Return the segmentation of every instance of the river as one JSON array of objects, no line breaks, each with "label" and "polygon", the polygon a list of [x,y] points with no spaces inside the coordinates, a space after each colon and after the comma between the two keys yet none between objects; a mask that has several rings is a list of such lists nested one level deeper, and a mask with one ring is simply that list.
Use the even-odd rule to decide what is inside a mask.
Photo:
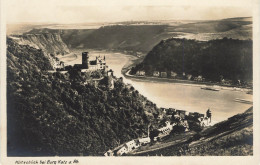
[{"label": "river", "polygon": [[[130,62],[136,58],[132,56],[126,54],[103,51],[89,50],[90,60],[94,60],[95,56],[104,56],[105,54],[107,65],[114,71],[114,75],[118,77],[124,77],[124,82],[132,84],[139,92],[153,102],[159,107],[170,108],[175,108],[185,110],[191,112],[199,112],[205,114],[206,110],[210,108],[212,112],[212,124],[226,119],[236,114],[244,112],[247,109],[253,105],[233,101],[237,98],[244,99],[251,101],[253,100],[253,96],[248,94],[247,95],[245,91],[235,90],[231,88],[223,88],[219,91],[213,91],[200,89],[203,85],[188,84],[168,82],[158,81],[153,81],[137,79],[127,79],[123,76],[121,72],[122,68]],[[79,50],[72,52],[78,55],[76,56],[72,54],[63,56],[64,57],[58,57],[67,64],[73,65],[74,64],[81,64],[81,51]]]}]

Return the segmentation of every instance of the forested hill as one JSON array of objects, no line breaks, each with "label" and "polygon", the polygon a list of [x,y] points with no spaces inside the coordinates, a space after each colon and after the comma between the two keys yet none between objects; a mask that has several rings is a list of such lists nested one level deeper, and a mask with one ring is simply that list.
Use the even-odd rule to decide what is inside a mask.
[{"label": "forested hill", "polygon": [[[37,156],[60,155],[103,155],[105,151],[129,140],[146,135],[148,124],[151,123],[156,126],[154,115],[158,115],[158,110],[155,105],[142,96],[133,88],[128,88],[119,80],[115,80],[115,87],[112,91],[108,89],[101,83],[95,86],[88,73],[83,74],[74,69],[67,74],[55,73],[50,73],[46,71],[52,68],[50,63],[44,52],[26,45],[20,45],[11,39],[7,38],[7,127],[7,135],[8,139],[7,146],[7,152],[8,156]],[[86,80],[89,80],[86,85]]]},{"label": "forested hill", "polygon": [[152,75],[154,71],[164,71],[168,72],[169,77],[171,71],[176,72],[179,76],[184,72],[193,76],[201,75],[209,80],[218,81],[222,78],[232,80],[243,80],[245,81],[252,80],[252,40],[237,40],[224,38],[222,39],[212,40],[205,42],[193,40],[181,39],[173,39],[163,40],[150,51],[145,58],[143,62],[132,69],[131,73],[134,74],[139,70],[144,70],[146,73],[146,75]]}]

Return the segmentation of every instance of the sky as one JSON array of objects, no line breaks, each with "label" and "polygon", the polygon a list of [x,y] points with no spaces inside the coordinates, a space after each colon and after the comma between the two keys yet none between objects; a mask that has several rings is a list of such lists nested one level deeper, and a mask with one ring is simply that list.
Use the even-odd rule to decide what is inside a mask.
[{"label": "sky", "polygon": [[165,20],[211,20],[235,17],[248,17],[252,16],[252,0],[177,0],[101,0],[5,0],[6,20],[7,23],[19,23],[23,22],[38,23],[73,23],[96,22],[108,22],[131,21],[142,21]]}]

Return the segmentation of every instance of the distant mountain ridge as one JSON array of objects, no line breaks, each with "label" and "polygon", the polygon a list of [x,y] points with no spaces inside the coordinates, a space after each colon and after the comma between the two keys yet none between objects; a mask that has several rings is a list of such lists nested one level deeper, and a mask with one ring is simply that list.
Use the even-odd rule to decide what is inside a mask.
[{"label": "distant mountain ridge", "polygon": [[244,40],[252,39],[252,18],[248,17],[242,18],[231,18],[219,20],[193,21],[163,21],[161,23],[146,25],[148,24],[125,23],[124,22],[116,25],[103,26],[97,29],[57,29],[39,28],[31,30],[26,34],[54,33],[59,33],[63,41],[67,44],[68,48],[75,49],[79,48],[88,49],[106,49],[124,51],[142,52],[147,53],[162,40],[174,37],[175,38],[179,38],[194,39],[204,41],[215,39],[221,39],[225,37],[230,38]]}]

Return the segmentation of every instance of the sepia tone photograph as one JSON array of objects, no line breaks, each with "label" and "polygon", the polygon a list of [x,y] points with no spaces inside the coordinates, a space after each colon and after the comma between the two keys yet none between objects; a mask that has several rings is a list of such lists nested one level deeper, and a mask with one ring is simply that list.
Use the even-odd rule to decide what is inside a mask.
[{"label": "sepia tone photograph", "polygon": [[[164,158],[206,158],[210,156],[239,156],[253,158],[258,151],[259,144],[255,142],[255,130],[260,131],[254,122],[259,120],[255,114],[259,114],[253,105],[259,106],[257,102],[256,84],[259,78],[255,79],[255,75],[259,76],[255,60],[260,60],[255,55],[255,40],[254,27],[257,23],[254,18],[256,1],[243,1],[223,0],[219,2],[199,0],[193,1],[129,1],[121,2],[117,0],[106,1],[60,0],[12,0],[0,2],[4,10],[1,14],[1,37],[2,44],[1,53],[1,77],[1,88],[5,91],[1,98],[1,111],[1,119],[5,126],[5,131],[1,129],[1,145],[6,147],[0,151],[14,164],[85,164],[82,162],[63,163],[53,159],[72,157],[86,159],[95,157],[100,159],[114,157],[123,157],[122,161],[133,158],[145,158],[149,159]],[[38,157],[50,157],[52,160],[38,162]]]}]

